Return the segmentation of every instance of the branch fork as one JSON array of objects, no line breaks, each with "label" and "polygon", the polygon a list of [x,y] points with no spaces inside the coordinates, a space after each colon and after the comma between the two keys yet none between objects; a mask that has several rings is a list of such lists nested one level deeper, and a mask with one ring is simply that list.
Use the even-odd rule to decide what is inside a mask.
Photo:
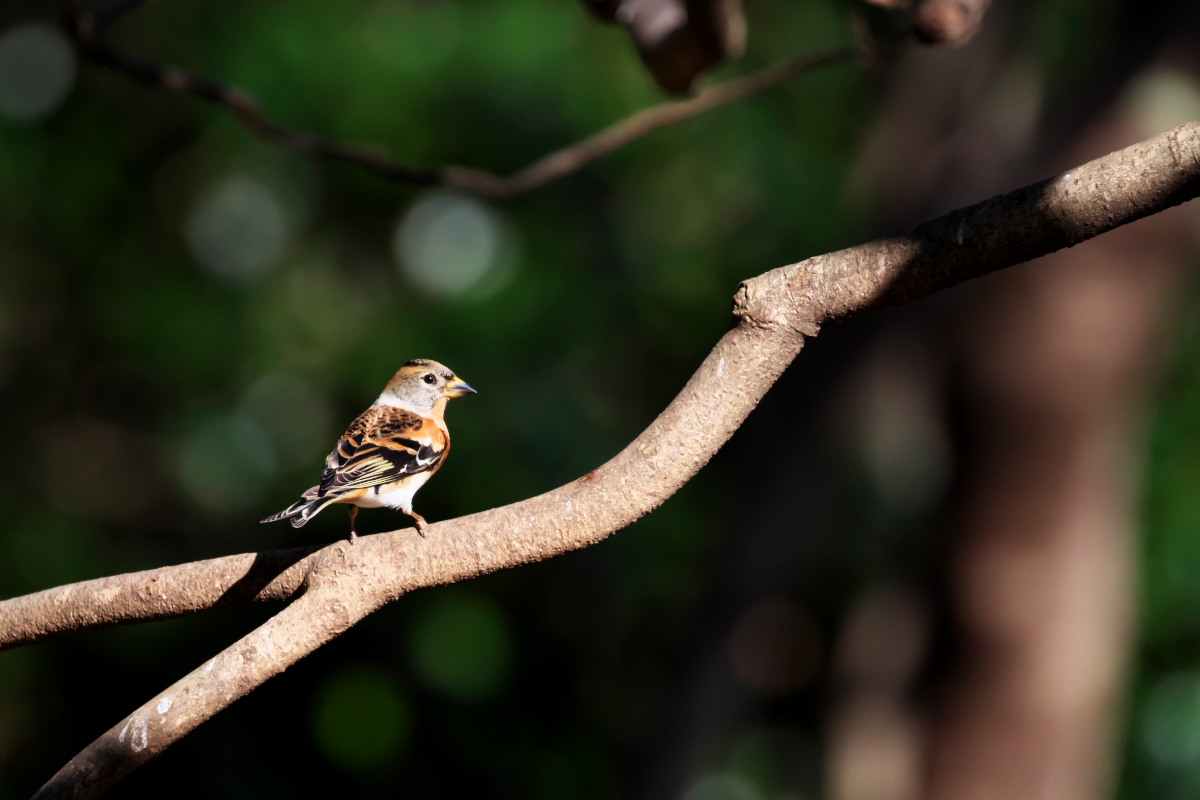
[{"label": "branch fork", "polygon": [[740,284],[734,302],[734,323],[667,408],[632,443],[599,469],[545,494],[503,507],[432,525],[427,538],[418,540],[408,529],[326,546],[233,556],[66,586],[0,602],[0,647],[16,647],[54,635],[95,627],[179,616],[223,604],[292,599],[281,612],[121,720],[82,751],[43,786],[36,797],[95,797],[198,725],[385,604],[417,588],[445,584],[547,558],[596,543],[658,507],[688,481],[723,445],[825,321],[883,306],[910,302],[995,270],[1061,249],[1200,195],[1200,123],[1192,122],[1044,181],[943,216],[911,231],[776,269]]}]

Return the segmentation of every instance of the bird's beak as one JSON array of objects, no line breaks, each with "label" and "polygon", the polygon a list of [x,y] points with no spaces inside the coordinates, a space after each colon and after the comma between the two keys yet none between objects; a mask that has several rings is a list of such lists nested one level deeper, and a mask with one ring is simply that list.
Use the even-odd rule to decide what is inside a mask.
[{"label": "bird's beak", "polygon": [[450,398],[454,398],[477,393],[475,389],[457,376],[454,379],[447,383],[443,391],[443,396]]}]

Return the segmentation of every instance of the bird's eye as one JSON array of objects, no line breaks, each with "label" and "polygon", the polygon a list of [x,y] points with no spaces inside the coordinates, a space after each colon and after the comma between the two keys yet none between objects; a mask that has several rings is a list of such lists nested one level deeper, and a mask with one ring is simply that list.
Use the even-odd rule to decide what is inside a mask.
[{"label": "bird's eye", "polygon": [[426,374],[422,379],[427,385],[432,385],[436,383],[436,376],[432,374]]}]

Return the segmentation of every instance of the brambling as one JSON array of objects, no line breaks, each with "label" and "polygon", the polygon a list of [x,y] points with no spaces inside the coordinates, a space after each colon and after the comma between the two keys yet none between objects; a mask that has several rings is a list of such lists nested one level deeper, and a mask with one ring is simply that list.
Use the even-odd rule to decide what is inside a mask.
[{"label": "brambling", "polygon": [[415,519],[419,534],[424,536],[428,523],[412,509],[413,496],[443,464],[450,449],[450,436],[443,416],[449,399],[476,393],[473,388],[440,363],[425,359],[415,359],[404,364],[387,385],[376,401],[351,424],[327,458],[319,485],[306,490],[300,499],[281,512],[260,521],[264,523],[290,518],[293,526],[299,528],[327,506],[337,503],[349,504],[351,521],[350,542],[357,537],[355,522],[359,508],[389,507],[401,511]]}]

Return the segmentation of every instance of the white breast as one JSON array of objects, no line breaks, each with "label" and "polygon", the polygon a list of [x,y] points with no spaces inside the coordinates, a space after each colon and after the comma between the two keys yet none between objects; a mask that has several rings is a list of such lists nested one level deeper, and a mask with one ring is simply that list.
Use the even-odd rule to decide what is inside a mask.
[{"label": "white breast", "polygon": [[412,501],[415,494],[429,479],[433,473],[425,472],[414,475],[401,484],[387,485],[370,489],[359,499],[354,504],[360,507],[369,508],[387,507],[400,510],[406,513],[412,512]]}]

